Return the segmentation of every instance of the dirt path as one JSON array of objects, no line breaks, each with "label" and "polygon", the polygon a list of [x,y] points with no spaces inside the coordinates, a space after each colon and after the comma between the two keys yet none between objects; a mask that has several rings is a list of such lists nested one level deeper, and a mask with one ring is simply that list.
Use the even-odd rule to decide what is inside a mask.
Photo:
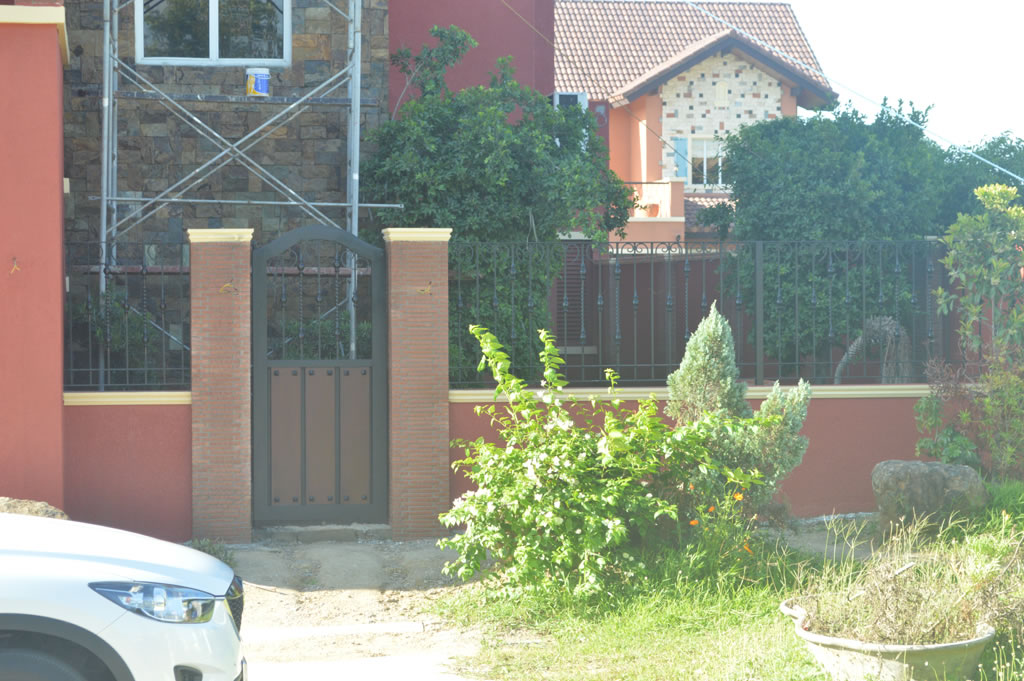
[{"label": "dirt path", "polygon": [[[348,678],[361,673],[380,680],[459,681],[459,677],[449,671],[454,657],[472,657],[480,648],[479,633],[454,629],[429,612],[433,601],[451,592],[456,583],[440,573],[443,563],[455,557],[438,549],[433,539],[413,542],[372,541],[322,542],[309,544],[268,542],[234,548],[236,570],[246,582],[246,603],[242,634],[252,681],[290,681],[309,678]],[[767,531],[767,536],[810,553],[847,554],[852,548],[822,523],[796,522],[783,530]],[[855,555],[862,559],[871,554],[868,545],[856,546]]]},{"label": "dirt path", "polygon": [[480,640],[473,632],[452,630],[426,611],[432,601],[452,588],[452,581],[441,574],[441,565],[453,556],[438,549],[433,540],[412,542],[324,542],[309,544],[255,544],[234,548],[236,570],[246,582],[246,602],[243,629],[243,643],[252,681],[273,681],[299,678],[297,664],[307,673],[370,671],[377,679],[398,678],[412,669],[416,679],[458,679],[446,671],[451,657],[475,654]]}]

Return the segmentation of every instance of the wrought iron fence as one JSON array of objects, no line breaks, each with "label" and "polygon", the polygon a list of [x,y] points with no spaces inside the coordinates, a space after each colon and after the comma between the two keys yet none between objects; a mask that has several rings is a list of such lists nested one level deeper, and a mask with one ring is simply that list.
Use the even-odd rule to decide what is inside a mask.
[{"label": "wrought iron fence", "polygon": [[949,324],[938,316],[932,291],[945,279],[939,262],[941,244],[931,240],[912,241],[802,242],[656,242],[452,243],[450,250],[450,361],[452,386],[467,387],[487,384],[476,371],[479,352],[466,330],[471,322],[489,327],[506,346],[518,374],[530,380],[539,379],[537,328],[550,328],[556,334],[569,379],[575,384],[603,383],[605,368],[615,369],[624,384],[658,385],[678,367],[691,334],[713,304],[731,321],[741,375],[754,384],[807,379],[817,383],[902,383],[923,381],[924,364],[930,357],[950,357]]},{"label": "wrought iron fence", "polygon": [[64,387],[70,391],[188,390],[191,384],[190,339],[190,277],[188,245],[183,243],[129,243],[67,242],[65,249]]}]

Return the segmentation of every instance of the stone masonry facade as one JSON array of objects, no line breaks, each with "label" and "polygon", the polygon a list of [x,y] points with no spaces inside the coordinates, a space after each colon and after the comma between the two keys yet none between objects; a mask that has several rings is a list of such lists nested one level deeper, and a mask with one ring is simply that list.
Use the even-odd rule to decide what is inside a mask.
[{"label": "stone masonry facade", "polygon": [[[662,135],[666,139],[677,137],[695,139],[711,139],[717,135],[722,138],[744,125],[782,116],[783,85],[780,81],[731,53],[709,58],[665,83],[660,89],[662,101]],[[671,177],[676,175],[676,164],[672,147],[664,144],[662,163],[664,177]]]},{"label": "stone masonry facade", "polygon": [[[102,3],[86,0],[67,3],[67,24],[71,55],[64,74],[65,164],[71,191],[67,199],[65,225],[69,240],[97,240],[100,216],[99,196],[101,168],[101,107],[103,48]],[[147,197],[166,188],[214,156],[220,149],[154,100],[118,100],[118,194]],[[252,148],[252,157],[308,200],[343,203],[346,193],[347,113],[341,105],[314,106]],[[301,96],[345,66],[348,44],[346,20],[321,0],[292,0],[292,66],[271,68],[270,95]],[[188,229],[253,228],[255,243],[264,243],[288,230],[313,221],[301,211],[293,207],[201,204],[171,204],[121,238],[137,241],[184,244]],[[363,0],[362,98],[378,102],[375,106],[362,106],[362,134],[387,116],[388,38],[387,0]],[[143,66],[138,71],[165,92],[187,94],[244,95],[245,68],[217,66]],[[183,103],[184,107],[230,141],[238,140],[284,106],[254,103]],[[203,199],[282,200],[282,195],[234,161],[189,192],[189,196]],[[120,12],[120,57],[132,66],[134,35],[133,9],[130,3]],[[344,208],[324,208],[326,215],[344,224]],[[328,96],[345,97],[347,89],[343,86]],[[140,204],[122,204],[121,216]],[[137,90],[122,79],[122,90]]]}]

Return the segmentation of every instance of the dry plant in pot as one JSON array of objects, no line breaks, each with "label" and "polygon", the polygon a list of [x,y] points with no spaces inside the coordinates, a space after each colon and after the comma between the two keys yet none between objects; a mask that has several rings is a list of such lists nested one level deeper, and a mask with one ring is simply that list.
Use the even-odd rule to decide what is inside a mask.
[{"label": "dry plant in pot", "polygon": [[958,681],[977,670],[982,655],[998,629],[1020,633],[1024,599],[1024,557],[1020,554],[1024,535],[1005,519],[1001,529],[971,535],[956,524],[934,529],[922,520],[899,529],[863,564],[850,558],[836,562],[826,561],[821,571],[806,580],[805,594],[783,602],[781,611],[794,619],[796,633],[835,681]]}]

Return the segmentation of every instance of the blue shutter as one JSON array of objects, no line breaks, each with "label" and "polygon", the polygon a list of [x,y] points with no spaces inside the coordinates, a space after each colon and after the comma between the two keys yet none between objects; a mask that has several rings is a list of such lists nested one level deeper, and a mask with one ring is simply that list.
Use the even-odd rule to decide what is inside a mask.
[{"label": "blue shutter", "polygon": [[688,178],[689,161],[688,148],[688,138],[684,138],[672,137],[672,143],[674,150],[674,161],[676,168],[675,177]]}]

